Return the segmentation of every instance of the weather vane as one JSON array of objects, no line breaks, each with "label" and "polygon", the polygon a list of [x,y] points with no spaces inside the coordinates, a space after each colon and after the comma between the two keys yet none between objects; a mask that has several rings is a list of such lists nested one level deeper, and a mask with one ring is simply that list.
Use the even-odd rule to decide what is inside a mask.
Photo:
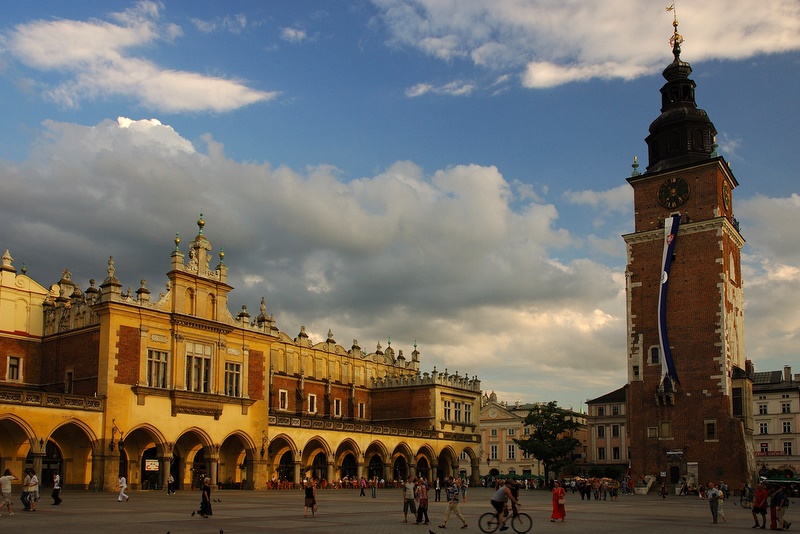
[{"label": "weather vane", "polygon": [[674,3],[667,7],[666,6],[666,11],[673,13],[673,23],[674,31],[672,36],[670,37],[669,42],[674,52],[679,53],[680,47],[684,40],[681,34],[679,34],[677,29],[678,27],[677,11]]}]

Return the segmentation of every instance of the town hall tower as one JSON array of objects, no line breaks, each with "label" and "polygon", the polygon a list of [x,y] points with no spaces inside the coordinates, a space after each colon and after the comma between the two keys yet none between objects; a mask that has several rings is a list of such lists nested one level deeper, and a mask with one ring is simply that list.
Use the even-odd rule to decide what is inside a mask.
[{"label": "town hall tower", "polygon": [[752,366],[745,356],[743,320],[743,286],[740,257],[744,241],[733,213],[733,190],[739,185],[728,164],[716,153],[715,128],[705,111],[697,107],[691,66],[680,58],[682,40],[676,18],[671,42],[674,59],[663,71],[661,114],[650,125],[648,138],[648,167],[640,174],[637,161],[628,180],[634,191],[634,232],[624,236],[627,252],[626,276],[628,333],[627,340],[631,473],[634,477],[665,474],[667,484],[678,484],[685,476],[690,483],[726,482],[733,488],[750,481],[755,469],[752,445]]}]

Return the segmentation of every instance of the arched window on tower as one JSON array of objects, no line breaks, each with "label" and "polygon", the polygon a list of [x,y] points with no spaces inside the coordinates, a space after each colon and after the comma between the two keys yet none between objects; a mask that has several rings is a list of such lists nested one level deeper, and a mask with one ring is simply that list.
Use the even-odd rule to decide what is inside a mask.
[{"label": "arched window on tower", "polygon": [[695,151],[704,150],[705,148],[704,135],[702,129],[695,129],[693,133],[693,147]]},{"label": "arched window on tower", "polygon": [[194,292],[191,288],[187,288],[185,295],[185,307],[184,311],[186,314],[193,315],[195,307],[194,298]]},{"label": "arched window on tower", "polygon": [[677,152],[680,148],[680,135],[678,131],[673,131],[668,134],[667,143],[667,150],[668,154],[672,154]]}]

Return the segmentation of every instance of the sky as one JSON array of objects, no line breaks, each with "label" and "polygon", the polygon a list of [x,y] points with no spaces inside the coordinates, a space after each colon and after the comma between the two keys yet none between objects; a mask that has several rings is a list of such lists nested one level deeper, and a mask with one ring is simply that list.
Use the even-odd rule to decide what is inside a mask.
[{"label": "sky", "polygon": [[660,113],[661,71],[673,60],[669,40],[674,15],[684,38],[682,59],[692,65],[698,106],[707,111],[717,130],[719,149],[741,185],[731,195],[743,236],[746,353],[759,371],[796,367],[800,333],[800,160],[794,152],[800,139],[800,4],[795,0],[679,0],[674,11],[653,0],[500,0],[180,1],[0,2],[0,251],[8,249],[17,268],[48,287],[68,268],[82,289],[105,278],[110,255],[123,286],[164,292],[176,233],[186,254],[202,213],[205,235],[229,267],[229,309],[257,311],[263,296],[280,329],[294,338],[303,325],[314,343],[325,340],[328,329],[345,348],[354,340],[371,353],[379,343],[410,355],[416,343],[423,369],[478,376],[484,389],[510,402],[555,402],[572,408],[626,384],[625,234],[633,231],[633,194],[627,181],[635,155],[645,170],[648,126]]}]

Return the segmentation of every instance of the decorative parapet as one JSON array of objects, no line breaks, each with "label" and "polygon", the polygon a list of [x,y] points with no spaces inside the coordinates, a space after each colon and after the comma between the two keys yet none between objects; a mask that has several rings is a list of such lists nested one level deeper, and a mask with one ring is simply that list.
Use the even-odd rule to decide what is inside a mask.
[{"label": "decorative parapet", "polygon": [[27,407],[39,406],[45,408],[55,408],[73,410],[91,411],[102,412],[104,408],[104,397],[87,397],[74,395],[44,392],[29,390],[10,388],[0,388],[0,404],[23,405]]},{"label": "decorative parapet", "polygon": [[481,382],[476,377],[460,376],[458,373],[450,375],[447,371],[440,373],[434,368],[432,373],[426,372],[422,374],[406,375],[389,375],[388,373],[382,378],[373,378],[371,387],[378,389],[428,385],[437,385],[477,392],[481,392]]},{"label": "decorative parapet", "polygon": [[287,427],[336,431],[352,433],[414,438],[435,440],[439,439],[479,443],[480,436],[474,434],[415,429],[379,424],[374,424],[369,422],[334,420],[325,418],[300,416],[293,414],[271,414],[268,418],[268,425],[278,427]]}]

